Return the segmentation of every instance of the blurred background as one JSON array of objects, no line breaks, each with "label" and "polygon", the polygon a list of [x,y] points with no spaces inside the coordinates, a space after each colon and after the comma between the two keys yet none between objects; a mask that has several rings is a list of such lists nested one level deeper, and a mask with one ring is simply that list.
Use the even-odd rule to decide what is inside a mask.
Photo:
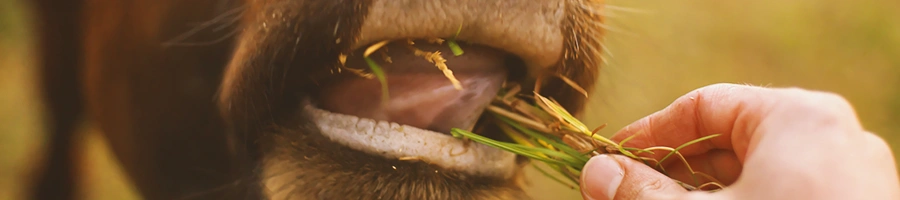
[{"label": "blurred background", "polygon": [[[609,63],[603,69],[599,87],[585,120],[588,125],[595,126],[606,123],[610,126],[601,133],[607,135],[635,120],[663,108],[676,98],[696,88],[719,82],[743,83],[779,87],[793,86],[839,93],[854,104],[865,127],[890,141],[896,155],[900,155],[900,135],[900,62],[900,1],[878,0],[841,1],[837,0],[767,0],[745,1],[695,0],[660,1],[644,0],[612,0],[607,10],[610,16],[609,26],[613,29],[607,38]],[[43,144],[40,126],[40,104],[36,102],[31,42],[33,33],[29,33],[29,16],[21,1],[0,0],[0,199],[20,199],[25,179]],[[81,185],[81,194],[88,199],[137,199],[131,187],[110,155],[102,138],[90,134],[82,139],[82,152],[86,159],[82,169],[87,174]],[[535,179],[533,193],[542,199],[580,199],[579,193],[543,179]],[[84,131],[93,132],[89,126],[85,126]],[[541,177],[536,173],[530,173],[534,177]]]}]

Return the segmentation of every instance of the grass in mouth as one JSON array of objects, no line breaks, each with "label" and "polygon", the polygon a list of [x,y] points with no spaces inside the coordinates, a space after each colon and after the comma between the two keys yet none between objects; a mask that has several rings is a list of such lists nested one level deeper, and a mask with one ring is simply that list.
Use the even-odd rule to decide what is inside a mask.
[{"label": "grass in mouth", "polygon": [[[368,73],[361,69],[357,69],[349,68],[345,66],[347,55],[341,54],[339,57],[340,66],[338,69],[339,72],[345,70],[364,78],[377,78],[381,85],[382,98],[382,103],[387,103],[389,99],[389,93],[387,79],[383,69],[369,56],[392,41],[386,40],[369,46],[363,53],[363,58],[369,67],[372,73]],[[463,88],[461,84],[453,74],[453,71],[448,68],[446,64],[446,59],[442,56],[440,51],[436,51],[432,52],[424,51],[414,47],[414,42],[410,39],[407,41],[409,49],[417,56],[421,56],[426,60],[434,64],[438,69],[442,71],[447,79],[451,81],[455,89],[462,90]],[[456,43],[455,37],[446,41],[448,45],[455,56],[459,56],[464,53],[460,46]],[[439,38],[430,38],[428,42],[440,44],[446,40]],[[387,63],[392,63],[391,59],[386,53],[382,52],[382,56]],[[457,35],[460,33],[458,29]]]},{"label": "grass in mouth", "polygon": [[453,38],[449,39],[448,40],[447,42],[449,47],[454,55],[455,56],[459,56],[463,54],[464,52],[456,42],[456,40],[462,29],[462,25],[461,23],[456,33]]},{"label": "grass in mouth", "polygon": [[[578,189],[581,171],[590,157],[602,154],[619,154],[640,161],[662,173],[669,176],[662,163],[674,156],[687,168],[693,180],[692,184],[674,180],[686,189],[713,191],[725,188],[720,182],[711,176],[693,170],[685,158],[679,151],[684,147],[719,136],[719,134],[712,135],[694,140],[673,148],[661,146],[646,148],[636,148],[623,145],[635,136],[616,142],[596,133],[604,127],[604,124],[592,130],[551,98],[542,96],[536,91],[524,94],[518,84],[508,83],[498,94],[486,109],[486,117],[491,117],[495,123],[513,142],[498,141],[463,129],[455,128],[450,131],[454,137],[469,140],[514,153],[538,161],[532,164],[538,171],[556,181],[573,189]],[[369,56],[390,41],[382,41],[368,47],[363,56],[371,71],[371,74],[356,70],[349,70],[366,78],[376,77],[382,85],[382,103],[389,99],[386,75],[378,64]],[[446,64],[446,60],[441,55],[439,51],[427,52],[413,47],[412,40],[408,40],[410,50],[432,63],[452,82],[457,89],[463,89]],[[456,57],[464,53],[455,40],[455,36],[445,41]],[[588,93],[574,82],[563,76],[555,75],[586,97]],[[659,160],[645,156],[659,151],[669,152]],[[554,174],[537,166],[540,162],[556,173]],[[435,38],[427,41],[440,44],[446,40]],[[539,90],[541,82],[537,81],[535,89]],[[345,62],[346,56],[341,56],[341,64]]]},{"label": "grass in mouth", "polygon": [[[412,40],[408,40],[408,48],[413,51],[416,56],[421,56],[426,60],[434,64],[438,69],[442,71],[447,79],[451,81],[455,89],[462,90],[463,88],[460,82],[456,78],[453,74],[452,70],[450,70],[446,64],[446,59],[442,56],[440,51],[430,52],[424,51],[414,47],[414,43]],[[442,39],[437,38],[435,39],[430,39],[430,42],[439,44],[445,41]]]}]

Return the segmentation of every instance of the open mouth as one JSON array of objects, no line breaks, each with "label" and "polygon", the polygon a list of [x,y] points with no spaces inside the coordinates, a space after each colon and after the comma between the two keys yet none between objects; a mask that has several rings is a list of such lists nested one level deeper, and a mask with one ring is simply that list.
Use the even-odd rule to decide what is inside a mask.
[{"label": "open mouth", "polygon": [[[354,149],[392,159],[423,161],[446,169],[484,176],[509,177],[517,170],[516,158],[514,154],[473,142],[469,142],[450,136],[450,128],[472,130],[488,126],[482,118],[484,111],[505,83],[526,81],[532,78],[543,69],[554,64],[562,54],[562,37],[559,31],[559,6],[538,5],[534,7],[516,7],[515,1],[503,1],[494,5],[469,8],[464,12],[436,11],[431,7],[405,1],[376,1],[363,26],[356,50],[348,56],[343,69],[347,72],[369,70],[369,64],[361,56],[367,45],[386,39],[395,40],[368,56],[384,70],[388,91],[387,99],[383,100],[381,82],[376,78],[366,78],[354,73],[340,73],[340,78],[322,84],[321,90],[304,108],[310,114],[323,134],[336,142]],[[456,57],[446,44],[420,40],[411,45],[403,38],[440,38],[457,37],[465,54]],[[440,52],[459,84],[455,83],[424,56],[415,52]],[[379,12],[384,10],[411,10],[403,15]],[[415,5],[426,6],[420,9],[408,8]]]},{"label": "open mouth", "polygon": [[[313,103],[306,106],[307,113],[313,114],[321,131],[332,140],[355,149],[395,159],[419,160],[451,170],[464,171],[474,174],[507,177],[514,172],[515,155],[480,144],[467,142],[450,136],[450,129],[455,128],[472,130],[485,124],[478,124],[486,108],[506,82],[521,80],[523,75],[515,73],[525,71],[517,57],[500,50],[480,45],[459,44],[465,53],[460,56],[451,55],[448,45],[416,40],[416,45],[409,45],[404,39],[386,45],[370,56],[383,70],[389,92],[386,100],[382,95],[382,85],[377,78],[365,77],[352,73],[343,73],[342,77],[325,84]],[[440,69],[417,52],[447,52],[443,57],[459,84],[454,84]],[[355,52],[346,59],[345,71],[368,69],[368,63],[363,60],[360,52]]]}]

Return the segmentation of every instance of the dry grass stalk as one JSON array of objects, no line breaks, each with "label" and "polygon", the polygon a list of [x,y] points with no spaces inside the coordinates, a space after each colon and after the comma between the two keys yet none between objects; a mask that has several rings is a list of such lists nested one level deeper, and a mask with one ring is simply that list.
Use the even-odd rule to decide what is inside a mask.
[{"label": "dry grass stalk", "polygon": [[[418,49],[413,46],[413,42],[409,40],[409,49],[413,51],[416,56],[420,56],[424,58],[428,61],[434,64],[438,69],[442,71],[447,79],[451,81],[455,89],[462,90],[463,88],[460,82],[456,78],[453,74],[452,70],[449,69],[446,63],[447,59],[443,58],[440,51],[429,52]],[[432,40],[432,42],[439,42],[436,40]],[[444,42],[441,39],[440,42]]]}]

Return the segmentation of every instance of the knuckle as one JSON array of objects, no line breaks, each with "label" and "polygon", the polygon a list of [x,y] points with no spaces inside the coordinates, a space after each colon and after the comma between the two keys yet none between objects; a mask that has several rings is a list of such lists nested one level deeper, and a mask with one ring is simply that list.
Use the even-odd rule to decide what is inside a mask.
[{"label": "knuckle", "polygon": [[838,112],[838,114],[848,114],[853,113],[853,109],[851,103],[847,99],[840,95],[835,93],[827,92],[815,92],[819,99],[819,100],[823,105],[828,106]]},{"label": "knuckle", "polygon": [[785,90],[786,97],[782,108],[789,112],[798,114],[804,118],[822,125],[829,125],[844,124],[848,122],[856,123],[856,114],[850,102],[842,96],[831,92],[812,91],[798,88],[789,88]]},{"label": "knuckle", "polygon": [[703,88],[720,89],[724,89],[736,87],[738,86],[737,84],[727,83],[714,83],[716,84],[712,84],[705,87]]},{"label": "knuckle", "polygon": [[706,86],[705,86],[699,89],[695,90],[695,93],[700,94],[704,94],[704,95],[708,94],[719,93],[726,93],[735,89],[736,88],[747,87],[747,86],[729,83],[717,83]]},{"label": "knuckle", "polygon": [[865,142],[863,145],[869,149],[869,155],[877,155],[875,159],[893,159],[892,151],[889,144],[882,138],[877,135],[873,133],[869,133],[867,132],[864,137],[865,137]]},{"label": "knuckle", "polygon": [[644,185],[643,189],[647,191],[658,191],[664,189],[666,184],[660,179],[656,179],[648,182]]},{"label": "knuckle", "polygon": [[646,199],[650,196],[661,191],[662,191],[666,190],[669,184],[665,183],[662,179],[652,179],[654,180],[649,180],[645,182],[639,187],[637,191],[635,191],[637,195],[635,199]]},{"label": "knuckle", "polygon": [[[798,88],[788,88],[786,90],[789,97],[798,100],[793,102],[806,104],[810,105],[814,105],[821,108],[840,108],[833,110],[840,111],[845,111],[852,110],[851,104],[847,99],[840,95],[832,92],[816,91],[809,90]],[[815,109],[818,110],[823,110],[821,109]]]},{"label": "knuckle", "polygon": [[691,92],[687,95],[683,96],[676,101],[676,105],[677,104],[686,109],[696,109],[706,104],[720,100],[724,97],[726,97],[742,92],[737,89],[747,86],[728,83],[717,83],[703,87],[702,87]]}]

